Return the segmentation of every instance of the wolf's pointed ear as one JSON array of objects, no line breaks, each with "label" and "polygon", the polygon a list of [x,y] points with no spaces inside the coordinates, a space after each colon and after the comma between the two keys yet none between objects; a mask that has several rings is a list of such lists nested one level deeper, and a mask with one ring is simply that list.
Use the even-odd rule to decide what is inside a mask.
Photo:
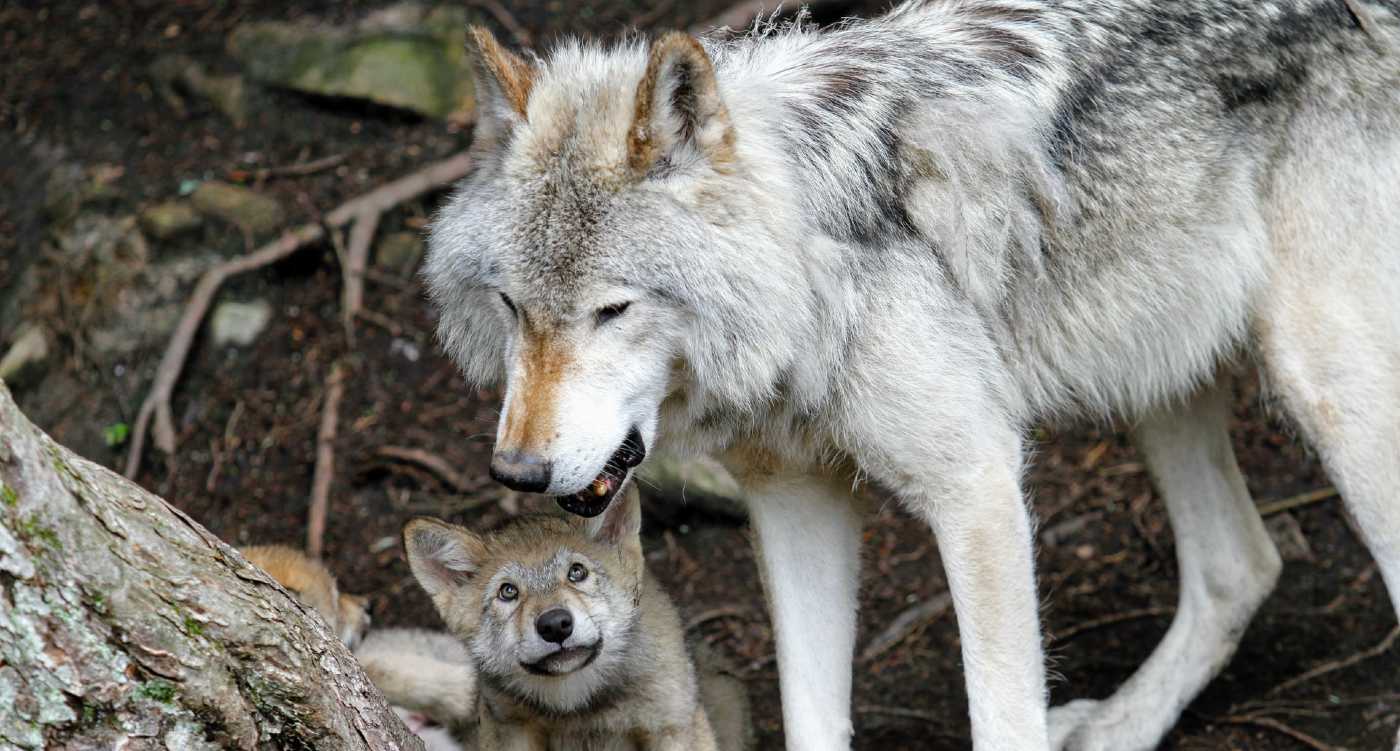
[{"label": "wolf's pointed ear", "polygon": [[610,545],[640,545],[641,514],[639,493],[634,482],[617,498],[612,503],[603,514],[593,518],[580,520],[587,534],[595,540]]},{"label": "wolf's pointed ear", "polygon": [[713,62],[697,39],[683,32],[669,32],[651,43],[647,68],[638,86],[632,124],[628,136],[628,166],[643,176],[662,160],[676,161],[688,150],[707,160],[717,169],[726,169],[734,161],[734,133],[727,111],[720,97]]},{"label": "wolf's pointed ear", "polygon": [[486,28],[471,25],[468,30],[470,58],[473,70],[478,113],[478,127],[490,136],[526,121],[528,100],[533,86],[536,70],[533,63],[505,49]]},{"label": "wolf's pointed ear", "polygon": [[466,529],[431,518],[417,518],[409,521],[403,529],[403,542],[410,568],[423,589],[436,600],[440,594],[450,592],[472,580],[477,572],[485,555],[485,548],[481,539]]}]

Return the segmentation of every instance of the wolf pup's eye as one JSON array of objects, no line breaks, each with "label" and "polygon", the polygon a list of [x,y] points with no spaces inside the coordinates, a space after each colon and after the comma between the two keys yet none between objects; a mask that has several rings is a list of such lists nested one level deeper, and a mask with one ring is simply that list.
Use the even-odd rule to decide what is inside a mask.
[{"label": "wolf pup's eye", "polygon": [[584,581],[588,576],[588,570],[581,563],[573,563],[568,572],[568,578],[571,583],[578,583]]},{"label": "wolf pup's eye", "polygon": [[517,308],[508,296],[503,293],[498,293],[502,301],[513,316],[518,315]]},{"label": "wolf pup's eye", "polygon": [[630,306],[630,301],[602,307],[596,311],[596,323],[600,326],[622,315]]},{"label": "wolf pup's eye", "polygon": [[517,600],[519,593],[517,587],[510,583],[503,583],[498,591],[498,598],[504,602],[511,602]]}]

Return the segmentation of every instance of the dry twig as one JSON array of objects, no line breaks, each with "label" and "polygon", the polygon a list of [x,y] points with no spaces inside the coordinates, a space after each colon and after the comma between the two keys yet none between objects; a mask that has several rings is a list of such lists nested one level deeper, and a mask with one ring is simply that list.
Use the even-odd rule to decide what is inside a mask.
[{"label": "dry twig", "polygon": [[1078,623],[1060,632],[1051,635],[1051,641],[1058,643],[1066,642],[1086,632],[1107,626],[1139,619],[1159,617],[1174,614],[1175,609],[1170,607],[1151,607],[1117,613]]},{"label": "dry twig", "polygon": [[743,619],[748,617],[748,612],[741,608],[733,606],[722,606],[702,611],[696,614],[685,623],[685,631],[689,632],[708,622],[730,618]]},{"label": "dry twig", "polygon": [[364,272],[368,264],[368,259],[374,235],[378,226],[380,215],[380,211],[367,211],[357,216],[350,231],[349,240],[342,268],[343,283],[342,294],[342,319],[348,342],[353,348],[354,342],[354,322],[363,305],[364,287]]},{"label": "dry twig", "polygon": [[1350,667],[1364,661],[1378,656],[1387,652],[1400,636],[1400,625],[1394,626],[1382,641],[1370,648],[1337,660],[1329,660],[1279,684],[1270,690],[1268,694],[1277,694],[1324,675]]},{"label": "dry twig", "polygon": [[1261,516],[1266,517],[1296,508],[1330,499],[1338,496],[1339,492],[1334,486],[1303,493],[1283,499],[1259,505],[1257,510]]},{"label": "dry twig", "polygon": [[1220,723],[1244,726],[1252,726],[1271,730],[1287,736],[1316,751],[1344,751],[1272,718],[1252,715],[1232,715],[1215,720]]},{"label": "dry twig", "polygon": [[132,432],[125,470],[126,477],[134,478],[139,470],[147,433],[154,419],[154,443],[164,452],[173,453],[177,445],[171,412],[170,400],[196,335],[218,289],[230,277],[269,265],[290,255],[302,247],[325,237],[327,228],[338,228],[372,212],[376,214],[455,181],[466,174],[471,164],[469,154],[462,152],[351,200],[333,210],[319,223],[311,223],[289,230],[272,242],[249,254],[213,267],[202,276],[188,302],[158,366],[152,386],[138,413]]},{"label": "dry twig", "polygon": [[338,362],[332,365],[326,383],[326,394],[317,435],[317,448],[307,526],[307,554],[313,558],[320,558],[322,554],[324,533],[328,512],[329,492],[334,472],[334,443],[337,434],[339,406],[344,394],[344,366]]},{"label": "dry twig", "polygon": [[944,592],[905,610],[895,617],[888,627],[870,641],[859,657],[859,662],[868,662],[894,647],[918,629],[946,613],[952,607],[952,599],[950,593]]},{"label": "dry twig", "polygon": [[449,463],[441,457],[425,449],[399,446],[383,446],[376,450],[376,454],[383,457],[416,465],[428,470],[449,486],[455,492],[465,494],[481,488],[483,483],[473,482],[453,469]]}]

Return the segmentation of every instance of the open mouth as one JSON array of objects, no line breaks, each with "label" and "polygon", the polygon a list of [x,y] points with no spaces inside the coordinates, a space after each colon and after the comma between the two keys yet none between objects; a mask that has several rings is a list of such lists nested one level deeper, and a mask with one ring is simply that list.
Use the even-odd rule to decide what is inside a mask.
[{"label": "open mouth", "polygon": [[633,427],[622,443],[605,464],[601,473],[583,490],[567,496],[557,496],[556,501],[566,511],[584,517],[594,517],[602,513],[625,484],[632,469],[641,464],[646,455],[644,442],[637,428]]},{"label": "open mouth", "polygon": [[597,657],[601,650],[601,641],[589,646],[565,648],[550,654],[532,663],[521,663],[522,667],[531,674],[546,676],[561,676],[581,670],[591,664]]}]

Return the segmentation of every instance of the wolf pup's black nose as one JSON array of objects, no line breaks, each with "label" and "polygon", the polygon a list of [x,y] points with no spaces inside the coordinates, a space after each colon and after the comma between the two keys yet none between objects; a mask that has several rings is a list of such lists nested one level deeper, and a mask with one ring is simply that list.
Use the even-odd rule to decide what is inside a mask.
[{"label": "wolf pup's black nose", "polygon": [[544,613],[538,617],[535,624],[538,633],[545,641],[558,644],[562,644],[572,633],[572,617],[570,611],[563,609],[554,609]]},{"label": "wolf pup's black nose", "polygon": [[535,455],[517,451],[506,451],[494,454],[490,466],[490,474],[492,478],[510,488],[518,491],[536,493],[544,492],[550,484],[552,468],[552,463]]}]

